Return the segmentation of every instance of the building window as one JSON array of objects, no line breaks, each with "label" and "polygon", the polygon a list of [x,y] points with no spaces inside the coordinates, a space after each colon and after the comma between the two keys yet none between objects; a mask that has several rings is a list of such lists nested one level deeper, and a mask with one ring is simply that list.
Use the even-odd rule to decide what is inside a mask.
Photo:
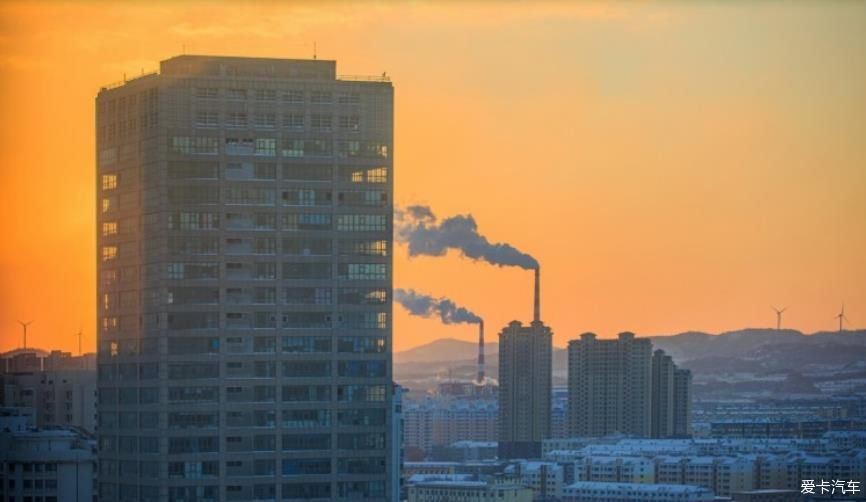
[{"label": "building window", "polygon": [[102,260],[107,261],[115,259],[117,256],[118,250],[118,246],[103,246],[102,251]]},{"label": "building window", "polygon": [[226,90],[226,98],[234,100],[245,100],[247,97],[247,90],[245,89],[234,88],[230,88]]},{"label": "building window", "polygon": [[300,90],[288,90],[284,91],[282,97],[284,102],[291,103],[304,103],[304,91]]},{"label": "building window", "polygon": [[200,87],[195,89],[195,97],[201,99],[214,99],[218,97],[218,89],[213,87]]},{"label": "building window", "polygon": [[283,115],[283,127],[288,129],[299,130],[304,130],[304,115],[301,113],[287,113]]},{"label": "building window", "polygon": [[342,263],[338,265],[338,275],[340,279],[349,280],[385,280],[387,275],[386,265],[374,263]]},{"label": "building window", "polygon": [[116,235],[118,231],[118,227],[116,222],[104,222],[102,225],[102,236]]},{"label": "building window", "polygon": [[385,231],[387,227],[385,215],[346,214],[348,215],[337,215],[337,224],[336,226],[338,231],[351,231],[355,232],[374,231]]},{"label": "building window", "polygon": [[102,176],[102,190],[111,190],[117,188],[118,176],[115,174],[106,174]]},{"label": "building window", "polygon": [[332,95],[330,92],[322,91],[313,91],[311,94],[311,103],[316,104],[332,104]]},{"label": "building window", "polygon": [[322,114],[311,114],[311,128],[316,131],[327,132],[331,130],[332,126],[332,118],[330,115]]},{"label": "building window", "polygon": [[356,115],[350,116],[339,116],[339,128],[342,130],[346,130],[354,132],[359,131],[360,127],[360,117]]},{"label": "building window", "polygon": [[271,129],[276,127],[276,114],[272,112],[259,112],[255,114],[255,126],[258,128],[264,128]]},{"label": "building window", "polygon": [[255,140],[255,150],[254,154],[262,156],[276,156],[276,139],[272,138],[259,138]]},{"label": "building window", "polygon": [[232,128],[242,128],[248,125],[246,112],[228,112],[226,120],[226,126]]},{"label": "building window", "polygon": [[338,100],[338,104],[360,104],[360,93],[344,93],[339,95]]},{"label": "building window", "polygon": [[196,125],[203,127],[216,127],[218,124],[218,119],[219,115],[217,111],[198,111],[196,115]]},{"label": "building window", "polygon": [[276,101],[276,91],[272,89],[257,89],[256,92],[256,100],[261,101]]},{"label": "building window", "polygon": [[180,136],[174,136],[170,138],[169,149],[170,153],[191,154],[201,154],[214,155],[218,153],[218,139],[214,137]]}]

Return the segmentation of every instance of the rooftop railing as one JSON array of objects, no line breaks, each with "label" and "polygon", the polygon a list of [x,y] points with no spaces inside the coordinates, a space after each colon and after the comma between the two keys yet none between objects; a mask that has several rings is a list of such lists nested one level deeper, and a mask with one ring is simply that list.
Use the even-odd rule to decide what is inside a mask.
[{"label": "rooftop railing", "polygon": [[123,81],[120,81],[101,86],[100,90],[104,91],[113,89],[121,87],[126,84],[140,79],[150,77],[158,74],[158,71],[154,71],[145,73],[129,78],[124,77]]},{"label": "rooftop railing", "polygon": [[384,74],[374,76],[366,75],[338,75],[337,80],[355,81],[378,82],[390,82],[391,78],[386,73],[382,73]]}]

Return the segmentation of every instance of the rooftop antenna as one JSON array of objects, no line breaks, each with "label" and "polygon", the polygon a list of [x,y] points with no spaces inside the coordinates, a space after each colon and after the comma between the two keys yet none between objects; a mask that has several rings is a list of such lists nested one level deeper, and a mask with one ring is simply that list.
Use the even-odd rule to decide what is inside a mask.
[{"label": "rooftop antenna", "polygon": [[315,40],[313,43],[313,60],[317,60],[317,45]]},{"label": "rooftop antenna", "polygon": [[75,334],[73,335],[78,337],[78,351],[80,357],[82,354],[82,338],[83,334],[81,329],[79,329],[79,331]]},{"label": "rooftop antenna", "polygon": [[843,330],[843,323],[849,320],[847,318],[845,315],[844,310],[844,303],[841,308],[841,310],[839,314],[835,316],[839,321],[839,332],[841,333]]},{"label": "rooftop antenna", "polygon": [[782,315],[787,309],[787,307],[783,307],[782,309],[779,309],[775,307],[770,307],[776,312],[777,318],[777,330],[781,330],[781,321]]},{"label": "rooftop antenna", "polygon": [[23,330],[23,349],[27,349],[27,328],[33,321],[29,321],[25,322],[18,320],[17,322],[22,326]]}]

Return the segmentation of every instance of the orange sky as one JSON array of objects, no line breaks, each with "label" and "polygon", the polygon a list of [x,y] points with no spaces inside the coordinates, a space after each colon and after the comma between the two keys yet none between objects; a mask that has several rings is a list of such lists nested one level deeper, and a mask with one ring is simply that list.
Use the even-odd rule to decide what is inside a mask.
[{"label": "orange sky", "polygon": [[[281,3],[0,3],[0,236],[0,351],[20,346],[18,319],[33,320],[28,345],[76,351],[76,333],[82,327],[86,350],[95,344],[95,270],[93,101],[99,86],[156,68],[159,60],[181,53],[309,58],[314,39],[321,58],[337,59],[340,74],[390,74],[396,89],[396,202],[430,204],[440,216],[471,212],[491,241],[508,241],[539,259],[543,270],[543,318],[555,329],[557,346],[589,329],[607,337],[626,329],[642,334],[666,334],[692,329],[713,331],[774,325],[772,304],[788,306],[784,324],[806,331],[831,329],[842,301],[853,327],[866,327],[866,36],[866,4],[854,2],[658,3],[579,4],[339,3],[285,5]],[[528,322],[531,312],[531,273],[469,262],[459,257],[408,259],[402,247],[395,259],[395,285],[450,296],[485,317],[491,332],[515,317]],[[395,349],[400,350],[441,337],[473,338],[475,330],[412,317],[395,307]]]}]

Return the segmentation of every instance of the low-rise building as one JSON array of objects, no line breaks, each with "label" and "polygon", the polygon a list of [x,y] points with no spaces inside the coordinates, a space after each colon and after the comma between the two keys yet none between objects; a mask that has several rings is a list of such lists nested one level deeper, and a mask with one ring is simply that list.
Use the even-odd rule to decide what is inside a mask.
[{"label": "low-rise building", "polygon": [[94,479],[96,463],[95,443],[75,430],[57,428],[49,430],[37,429],[28,422],[26,414],[4,409],[0,415],[0,500],[58,502],[73,500],[92,502],[94,494]]},{"label": "low-rise building", "polygon": [[96,429],[96,403],[97,399],[96,372],[93,366],[93,354],[75,357],[68,353],[57,351],[53,351],[44,356],[34,352],[21,353],[5,360],[5,365],[0,372],[0,406],[31,409],[33,413],[36,427],[42,428],[61,427],[79,427],[90,433],[94,433]]},{"label": "low-rise building", "polygon": [[542,501],[561,498],[565,482],[565,471],[564,466],[555,462],[529,461],[517,461],[505,469],[505,474],[512,477],[519,484],[531,488],[535,500]]},{"label": "low-rise building", "polygon": [[415,502],[532,502],[533,496],[531,489],[511,483],[490,483],[483,481],[443,480],[429,480],[408,486],[408,502]]},{"label": "low-rise building", "polygon": [[688,485],[660,484],[612,483],[598,482],[576,482],[564,488],[563,502],[633,502],[713,502],[715,498],[713,492],[703,487]]}]

